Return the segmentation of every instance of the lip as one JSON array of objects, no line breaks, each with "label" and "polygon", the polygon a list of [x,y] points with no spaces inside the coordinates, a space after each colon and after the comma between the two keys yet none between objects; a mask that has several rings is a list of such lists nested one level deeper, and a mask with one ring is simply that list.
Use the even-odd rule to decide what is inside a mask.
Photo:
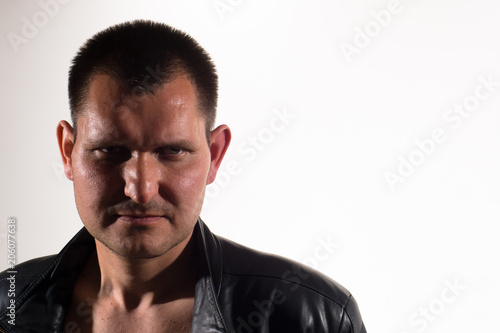
[{"label": "lip", "polygon": [[142,225],[148,225],[153,224],[158,222],[165,217],[162,216],[150,215],[139,216],[141,215],[133,216],[135,215],[119,215],[118,219],[119,221],[127,224]]}]

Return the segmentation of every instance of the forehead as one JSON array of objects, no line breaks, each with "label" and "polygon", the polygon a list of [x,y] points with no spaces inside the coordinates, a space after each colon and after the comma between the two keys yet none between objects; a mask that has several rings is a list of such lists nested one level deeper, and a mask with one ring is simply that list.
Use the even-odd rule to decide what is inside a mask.
[{"label": "forehead", "polygon": [[199,109],[195,90],[190,80],[184,75],[179,75],[174,79],[160,86],[152,93],[143,92],[138,88],[131,89],[121,84],[110,76],[103,74],[98,74],[93,77],[89,85],[85,106],[78,117],[77,126],[78,135],[82,134],[90,138],[95,138],[104,136],[109,139],[132,139],[131,133],[137,134],[140,130],[148,135],[143,135],[142,141],[147,139],[160,138],[164,135],[173,136],[187,136],[199,133],[200,127],[204,133],[204,119]]}]

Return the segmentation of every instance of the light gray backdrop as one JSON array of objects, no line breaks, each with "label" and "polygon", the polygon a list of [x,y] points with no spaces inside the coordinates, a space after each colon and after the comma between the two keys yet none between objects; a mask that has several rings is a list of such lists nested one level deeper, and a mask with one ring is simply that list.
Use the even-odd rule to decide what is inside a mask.
[{"label": "light gray backdrop", "polygon": [[68,66],[79,46],[94,33],[116,23],[141,18],[163,21],[191,34],[208,50],[217,64],[220,77],[220,98],[218,122],[230,125],[234,137],[217,181],[209,187],[202,216],[212,231],[249,246],[305,262],[344,284],[356,296],[369,332],[393,333],[436,332],[494,332],[499,311],[499,209],[500,77],[500,4],[487,0],[441,0],[325,1],[265,0],[119,1],[76,0],[2,1],[0,5],[1,53],[0,73],[1,113],[0,233],[2,269],[7,267],[7,218],[17,218],[17,261],[58,252],[81,226],[73,200],[72,185],[62,173],[55,133],[57,121],[69,118],[66,90]]}]

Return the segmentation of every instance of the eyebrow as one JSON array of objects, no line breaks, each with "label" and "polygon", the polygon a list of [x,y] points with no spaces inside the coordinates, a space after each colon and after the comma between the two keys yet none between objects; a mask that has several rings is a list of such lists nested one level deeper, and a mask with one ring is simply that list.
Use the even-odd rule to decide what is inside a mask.
[{"label": "eyebrow", "polygon": [[[90,139],[83,144],[87,147],[102,147],[117,146],[121,146],[126,147],[130,145],[129,141],[125,140],[115,139],[107,137],[101,138]],[[154,145],[154,149],[158,149],[164,147],[184,147],[193,151],[196,145],[196,144],[190,140],[184,139],[173,139],[173,140],[160,143]]]}]

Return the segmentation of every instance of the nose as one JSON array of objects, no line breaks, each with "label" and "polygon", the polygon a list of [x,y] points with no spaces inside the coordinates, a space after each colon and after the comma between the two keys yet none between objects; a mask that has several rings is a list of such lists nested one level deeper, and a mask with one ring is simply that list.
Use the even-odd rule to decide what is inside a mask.
[{"label": "nose", "polygon": [[129,197],[137,203],[142,204],[146,203],[159,193],[159,183],[161,171],[157,165],[157,162],[154,157],[146,153],[139,153],[132,157],[124,164],[124,174],[125,186],[124,191],[125,195]]}]

